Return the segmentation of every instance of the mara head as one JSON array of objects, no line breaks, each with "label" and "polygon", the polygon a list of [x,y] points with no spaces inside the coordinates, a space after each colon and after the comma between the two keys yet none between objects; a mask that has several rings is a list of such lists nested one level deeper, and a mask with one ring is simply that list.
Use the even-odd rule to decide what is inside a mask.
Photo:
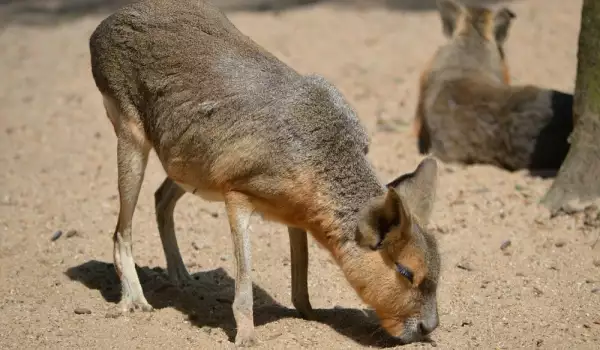
[{"label": "mara head", "polygon": [[504,47],[512,21],[516,16],[512,11],[504,7],[495,11],[482,7],[464,5],[455,0],[437,0],[437,5],[442,25],[444,35],[452,42],[456,42],[463,53],[467,53],[480,62],[484,60],[494,65],[501,65],[505,80],[509,80],[505,60]]},{"label": "mara head", "polygon": [[425,226],[429,220],[436,194],[437,178],[437,161],[430,156],[421,162],[414,172],[402,176],[389,183],[385,194],[376,198],[361,212],[358,227],[356,239],[359,246],[366,250],[361,269],[350,269],[361,275],[354,279],[363,281],[355,287],[364,301],[374,308],[380,320],[381,325],[389,334],[405,343],[418,341],[437,327],[439,321],[436,296],[440,264],[440,259],[435,238],[425,231]]}]

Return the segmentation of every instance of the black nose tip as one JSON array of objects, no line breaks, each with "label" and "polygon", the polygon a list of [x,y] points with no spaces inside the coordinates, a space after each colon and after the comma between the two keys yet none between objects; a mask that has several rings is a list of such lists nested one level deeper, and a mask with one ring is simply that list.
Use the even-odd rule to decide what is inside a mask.
[{"label": "black nose tip", "polygon": [[426,335],[430,334],[437,326],[437,322],[436,324],[429,324],[426,322],[421,321],[420,323],[419,321],[419,329],[420,331],[423,336]]}]

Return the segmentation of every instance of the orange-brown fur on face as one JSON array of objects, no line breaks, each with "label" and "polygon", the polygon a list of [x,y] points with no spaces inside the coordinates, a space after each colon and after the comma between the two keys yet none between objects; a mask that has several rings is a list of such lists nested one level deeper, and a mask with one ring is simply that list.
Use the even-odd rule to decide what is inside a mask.
[{"label": "orange-brown fur on face", "polygon": [[[391,334],[401,337],[406,328],[418,327],[419,323],[425,328],[437,325],[438,321],[435,292],[439,275],[440,261],[435,241],[424,229],[430,217],[435,197],[435,186],[437,175],[437,166],[434,160],[428,159],[420,164],[414,172],[400,177],[388,184],[388,189],[386,194],[371,201],[370,205],[364,208],[361,213],[362,218],[358,225],[357,239],[359,246],[376,250],[361,258],[353,261],[345,256],[342,265],[347,276],[363,300],[372,306],[382,321],[382,326]],[[398,263],[413,272],[413,282],[394,271]],[[359,269],[363,265],[369,265],[367,269]]]},{"label": "orange-brown fur on face", "polygon": [[537,169],[559,169],[569,147],[567,138],[572,128],[572,95],[530,86],[510,86],[510,74],[504,51],[504,46],[511,23],[515,16],[510,10],[503,8],[496,11],[479,7],[462,5],[452,0],[438,0],[438,7],[444,32],[449,41],[437,50],[419,79],[419,93],[413,129],[418,141],[418,149],[421,154],[431,153],[444,162],[479,163],[491,164],[511,170],[524,168]]},{"label": "orange-brown fur on face", "polygon": [[[434,159],[424,159],[414,172],[392,181],[387,188],[381,184],[366,155],[369,139],[354,110],[337,89],[323,78],[315,75],[300,75],[243,34],[213,5],[199,0],[142,0],[123,8],[100,23],[90,38],[91,67],[95,83],[105,100],[121,107],[120,114],[109,116],[115,125],[136,125],[137,129],[115,128],[120,148],[118,153],[121,208],[129,228],[144,172],[148,152],[123,141],[132,136],[153,148],[167,174],[167,178],[155,194],[159,231],[167,259],[168,269],[179,280],[189,278],[176,244],[172,215],[176,202],[187,191],[210,200],[225,201],[236,258],[236,292],[232,308],[238,331],[235,343],[250,344],[253,338],[252,301],[248,225],[250,215],[255,212],[303,233],[307,231],[332,254],[359,295],[378,312],[386,329],[406,342],[418,340],[438,325],[436,290],[439,271],[439,256],[434,238],[425,231],[435,196],[437,165]],[[129,268],[122,277],[123,286],[135,285],[136,291],[123,290],[127,306],[148,305],[135,272],[129,234],[114,245]],[[295,236],[297,261],[307,261],[304,237]],[[309,309],[305,280],[295,288],[303,300],[297,303]],[[383,237],[379,250],[373,251],[365,245],[371,237]],[[412,283],[398,272],[399,263],[414,274]],[[297,276],[304,275],[304,266],[296,266]]]}]

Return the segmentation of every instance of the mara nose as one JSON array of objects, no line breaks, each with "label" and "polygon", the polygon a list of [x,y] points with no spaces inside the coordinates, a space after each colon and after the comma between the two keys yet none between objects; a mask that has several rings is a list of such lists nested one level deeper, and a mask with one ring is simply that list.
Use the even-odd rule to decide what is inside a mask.
[{"label": "mara nose", "polygon": [[421,332],[422,335],[426,335],[430,333],[436,329],[439,323],[439,318],[438,320],[437,314],[435,317],[431,317],[427,319],[419,321],[419,328]]}]

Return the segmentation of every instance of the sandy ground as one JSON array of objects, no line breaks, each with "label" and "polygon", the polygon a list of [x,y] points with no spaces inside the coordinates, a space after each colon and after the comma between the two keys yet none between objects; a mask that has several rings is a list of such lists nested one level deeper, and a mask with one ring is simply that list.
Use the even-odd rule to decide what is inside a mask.
[{"label": "sandy ground", "polygon": [[[91,77],[87,39],[95,27],[119,1],[88,2],[20,0],[0,2],[0,334],[0,349],[176,349],[232,349],[233,321],[231,310],[233,256],[223,205],[204,202],[186,195],[176,209],[176,226],[184,260],[199,281],[194,289],[180,291],[166,284],[165,262],[154,218],[153,193],[165,175],[154,155],[150,160],[134,221],[134,252],[147,296],[157,311],[107,319],[106,314],[119,299],[119,288],[112,264],[112,236],[118,208],[116,181],[116,140]],[[584,214],[545,220],[537,203],[552,181],[484,166],[442,166],[439,194],[431,227],[439,239],[443,265],[439,295],[441,326],[431,335],[435,343],[409,345],[404,348],[481,349],[600,349],[600,247],[597,220]],[[425,61],[443,40],[440,23],[430,1],[321,1],[314,4],[258,12],[254,6],[230,7],[229,17],[245,33],[302,73],[321,73],[337,85],[357,109],[372,138],[371,157],[383,181],[412,170],[420,159],[409,127],[415,106],[417,76]],[[304,348],[345,349],[381,346],[381,334],[327,253],[310,241],[310,294],[324,321],[312,323],[298,318],[290,300],[289,249],[286,228],[254,218],[252,235],[257,335],[262,349]],[[533,83],[569,92],[573,91],[581,0],[530,0],[505,3],[517,14],[506,49],[515,83]],[[57,230],[63,230],[62,238],[50,241]],[[87,308],[91,313],[75,314],[76,308]]]}]

